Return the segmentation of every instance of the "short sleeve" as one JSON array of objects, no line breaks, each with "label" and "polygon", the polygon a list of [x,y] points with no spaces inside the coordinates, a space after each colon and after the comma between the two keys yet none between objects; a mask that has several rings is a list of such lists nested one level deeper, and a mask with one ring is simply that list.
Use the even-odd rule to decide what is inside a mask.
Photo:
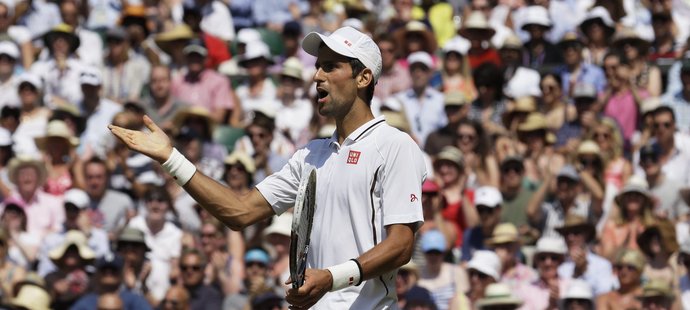
[{"label": "short sleeve", "polygon": [[297,191],[300,183],[304,158],[304,153],[307,150],[301,149],[292,156],[279,172],[273,174],[267,177],[256,186],[259,191],[269,203],[277,215],[281,214],[294,206]]},{"label": "short sleeve", "polygon": [[415,223],[417,229],[423,222],[421,198],[421,188],[426,175],[426,167],[419,147],[409,136],[401,134],[387,140],[381,148],[385,163],[382,181],[383,224],[387,226],[393,224],[404,224]]}]

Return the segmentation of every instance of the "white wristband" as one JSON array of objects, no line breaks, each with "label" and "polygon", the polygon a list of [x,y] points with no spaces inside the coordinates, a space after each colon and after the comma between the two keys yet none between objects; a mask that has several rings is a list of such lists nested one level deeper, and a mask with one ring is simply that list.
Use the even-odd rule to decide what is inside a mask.
[{"label": "white wristband", "polygon": [[192,178],[196,171],[195,165],[187,159],[174,147],[170,156],[162,165],[165,171],[171,175],[178,185],[183,186]]},{"label": "white wristband", "polygon": [[360,284],[361,275],[359,266],[356,262],[352,260],[348,260],[347,262],[334,266],[328,267],[327,270],[332,274],[333,282],[332,286],[331,291],[335,291],[351,286]]}]

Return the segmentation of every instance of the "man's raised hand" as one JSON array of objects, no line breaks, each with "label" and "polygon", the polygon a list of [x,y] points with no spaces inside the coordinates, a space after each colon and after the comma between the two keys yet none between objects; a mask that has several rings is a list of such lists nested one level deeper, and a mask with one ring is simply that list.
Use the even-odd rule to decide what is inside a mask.
[{"label": "man's raised hand", "polygon": [[126,129],[121,127],[110,124],[108,127],[114,135],[127,145],[128,148],[141,153],[157,161],[162,164],[167,160],[171,153],[173,148],[170,139],[163,130],[158,127],[148,116],[144,116],[143,119],[145,125],[149,130],[150,132]]}]

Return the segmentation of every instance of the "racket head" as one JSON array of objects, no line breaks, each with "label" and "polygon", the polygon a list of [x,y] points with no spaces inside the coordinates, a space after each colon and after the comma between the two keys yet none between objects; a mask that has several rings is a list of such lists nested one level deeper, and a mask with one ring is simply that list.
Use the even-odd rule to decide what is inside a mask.
[{"label": "racket head", "polygon": [[304,282],[304,274],[306,269],[307,257],[309,249],[311,229],[312,229],[315,206],[316,180],[316,170],[309,165],[305,172],[304,176],[300,182],[293,212],[293,219],[291,233],[290,256],[290,271],[293,288],[298,288],[302,286]]}]

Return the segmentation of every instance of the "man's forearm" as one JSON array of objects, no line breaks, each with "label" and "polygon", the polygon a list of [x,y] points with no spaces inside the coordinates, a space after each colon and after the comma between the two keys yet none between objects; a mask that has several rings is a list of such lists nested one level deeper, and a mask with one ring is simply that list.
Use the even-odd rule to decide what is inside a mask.
[{"label": "man's forearm", "polygon": [[253,189],[249,194],[242,196],[237,196],[233,191],[198,171],[197,171],[191,179],[184,185],[184,189],[205,209],[227,226],[232,229],[237,231],[260,220],[275,215],[269,204],[257,189]]},{"label": "man's forearm", "polygon": [[387,227],[387,233],[388,237],[379,244],[374,247],[360,256],[358,260],[362,268],[362,281],[374,278],[391,271],[409,262],[413,251],[414,239],[414,232],[412,228],[412,224],[395,224]]}]

